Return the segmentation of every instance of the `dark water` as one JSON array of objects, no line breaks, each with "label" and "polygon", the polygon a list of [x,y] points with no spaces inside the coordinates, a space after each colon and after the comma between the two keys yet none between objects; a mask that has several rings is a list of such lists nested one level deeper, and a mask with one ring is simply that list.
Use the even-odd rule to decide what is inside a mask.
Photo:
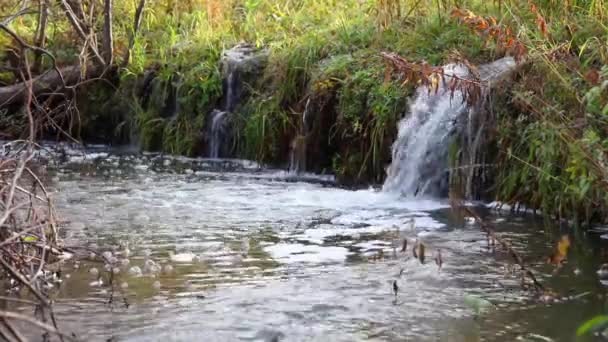
[{"label": "dark water", "polygon": [[[331,187],[331,179],[309,176],[314,182],[298,181],[283,172],[260,169],[254,162],[200,160],[155,156],[112,156],[104,153],[65,157],[54,179],[56,205],[65,221],[65,244],[89,246],[113,252],[118,270],[112,291],[104,265],[99,259],[65,263],[64,274],[69,274],[59,288],[56,310],[61,327],[84,340],[101,341],[112,337],[120,341],[457,341],[542,341],[538,335],[558,341],[574,341],[576,329],[583,321],[605,311],[605,292],[595,272],[604,259],[602,240],[570,232],[573,242],[567,263],[554,275],[554,266],[543,263],[564,231],[529,217],[503,216],[490,212],[488,217],[533,267],[543,282],[561,296],[583,295],[553,304],[542,304],[521,288],[519,273],[508,272],[512,263],[506,253],[489,248],[485,236],[475,224],[458,221],[444,200],[408,200],[374,190],[352,191]],[[474,297],[491,301],[496,306],[478,316],[466,299]],[[411,248],[417,238],[427,246],[424,265],[412,257]],[[408,252],[394,255],[393,248],[404,238],[409,238]],[[147,259],[171,271],[151,272],[144,267]],[[102,271],[103,286],[90,286],[98,278],[89,272],[92,266]],[[432,258],[440,249],[445,263],[440,271]],[[141,277],[128,272],[134,265],[144,269]],[[393,296],[392,281],[398,280],[399,294]],[[413,231],[408,224],[412,218],[416,222]],[[122,259],[129,259],[129,265],[121,266]],[[384,258],[376,257],[382,249]]]}]

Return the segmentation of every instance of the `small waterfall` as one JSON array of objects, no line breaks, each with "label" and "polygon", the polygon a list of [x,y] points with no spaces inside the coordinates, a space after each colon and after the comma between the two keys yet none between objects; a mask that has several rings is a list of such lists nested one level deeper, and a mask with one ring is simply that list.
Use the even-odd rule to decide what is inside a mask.
[{"label": "small waterfall", "polygon": [[209,133],[210,140],[209,145],[209,149],[208,153],[210,158],[218,158],[222,157],[224,153],[223,148],[225,149],[231,137],[229,130],[229,123],[230,117],[228,112],[217,110],[213,110],[210,117],[211,123]]},{"label": "small waterfall", "polygon": [[245,84],[259,74],[265,65],[267,54],[266,52],[257,50],[254,46],[246,44],[239,44],[231,49],[224,51],[221,61],[221,67],[223,78],[223,99],[221,104],[221,108],[213,110],[210,114],[207,122],[208,154],[209,158],[221,158],[230,157],[233,143],[231,126],[233,113],[237,111],[239,106],[247,94]]},{"label": "small waterfall", "polygon": [[241,91],[241,84],[238,79],[239,78],[238,73],[236,67],[233,62],[227,62],[226,72],[227,76],[225,82],[225,97],[224,110],[228,112],[233,112],[238,104],[241,97],[240,93]]},{"label": "small waterfall", "polygon": [[[383,187],[383,191],[399,193],[406,196],[442,196],[447,192],[449,175],[448,166],[448,147],[450,135],[456,131],[459,118],[464,114],[473,111],[465,104],[463,93],[458,90],[452,92],[447,85],[442,82],[438,87],[437,91],[429,91],[428,86],[422,86],[417,89],[415,97],[411,103],[407,115],[399,123],[397,139],[393,145],[392,162],[387,171],[387,178]],[[516,62],[511,58],[504,58],[493,63],[479,67],[480,77],[484,83],[490,85],[493,81],[503,77],[506,73],[514,68]],[[469,78],[469,69],[463,65],[457,64],[444,65],[445,81],[449,83],[451,75],[461,78]]]},{"label": "small waterfall", "polygon": [[306,150],[307,136],[309,131],[310,107],[311,100],[308,97],[302,116],[302,120],[300,128],[300,133],[292,140],[290,148],[289,173],[296,175],[306,171]]}]

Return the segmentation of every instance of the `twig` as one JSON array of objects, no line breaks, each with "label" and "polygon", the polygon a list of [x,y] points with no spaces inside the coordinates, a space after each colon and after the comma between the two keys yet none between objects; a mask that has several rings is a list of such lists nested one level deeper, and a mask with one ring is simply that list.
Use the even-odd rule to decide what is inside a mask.
[{"label": "twig", "polygon": [[537,290],[544,292],[545,288],[537,279],[533,272],[525,265],[525,263],[521,257],[513,248],[509,242],[503,239],[496,234],[492,226],[484,220],[474,211],[470,208],[466,206],[462,206],[462,209],[468,214],[475,219],[476,222],[480,225],[481,229],[489,235],[493,239],[499,243],[504,249],[508,251],[510,255],[532,281]]},{"label": "twig", "polygon": [[54,327],[45,323],[43,323],[35,319],[34,318],[8,311],[0,310],[0,317],[22,321],[29,323],[35,326],[48,332],[53,333],[59,336],[67,339],[72,341],[76,341],[75,338],[60,331]]}]

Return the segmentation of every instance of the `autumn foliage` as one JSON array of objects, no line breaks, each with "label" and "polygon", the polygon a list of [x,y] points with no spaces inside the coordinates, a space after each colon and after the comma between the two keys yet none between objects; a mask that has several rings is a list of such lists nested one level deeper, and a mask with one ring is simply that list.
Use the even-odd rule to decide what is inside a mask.
[{"label": "autumn foliage", "polygon": [[519,40],[517,38],[509,27],[499,23],[495,17],[491,16],[484,17],[476,14],[469,10],[456,8],[451,11],[451,16],[471,29],[487,41],[494,41],[497,49],[501,52],[511,55],[518,61],[524,57],[527,51],[525,45]]}]

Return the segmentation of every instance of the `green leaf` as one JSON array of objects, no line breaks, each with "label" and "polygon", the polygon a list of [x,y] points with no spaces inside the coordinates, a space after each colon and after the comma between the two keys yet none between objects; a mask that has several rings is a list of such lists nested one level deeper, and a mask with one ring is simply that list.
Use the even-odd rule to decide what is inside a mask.
[{"label": "green leaf", "polygon": [[606,315],[599,315],[589,320],[581,325],[577,330],[577,336],[582,336],[590,332],[601,328],[606,325],[608,325],[608,316]]},{"label": "green leaf", "polygon": [[27,236],[23,238],[23,241],[26,242],[34,242],[38,241],[38,238],[34,236]]}]

